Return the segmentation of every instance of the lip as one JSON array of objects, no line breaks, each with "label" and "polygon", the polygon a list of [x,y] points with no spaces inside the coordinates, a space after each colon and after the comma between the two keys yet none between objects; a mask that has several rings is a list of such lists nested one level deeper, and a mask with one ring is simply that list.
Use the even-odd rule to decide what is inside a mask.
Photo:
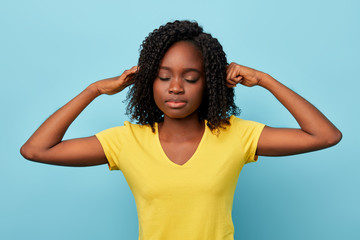
[{"label": "lip", "polygon": [[181,108],[186,105],[186,101],[174,99],[175,100],[169,100],[165,101],[165,103],[168,107],[173,108]]}]

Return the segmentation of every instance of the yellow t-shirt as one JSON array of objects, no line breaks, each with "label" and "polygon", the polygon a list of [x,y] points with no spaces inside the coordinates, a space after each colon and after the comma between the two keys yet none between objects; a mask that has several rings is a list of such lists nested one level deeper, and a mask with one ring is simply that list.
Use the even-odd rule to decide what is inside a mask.
[{"label": "yellow t-shirt", "polygon": [[134,196],[137,209],[139,224],[139,240],[234,240],[234,228],[231,214],[234,194],[239,174],[245,163],[257,161],[256,150],[258,140],[262,130],[265,125],[231,116],[230,125],[217,136],[206,126],[204,134],[195,153],[185,164],[179,165],[169,160],[162,148],[159,139],[157,122],[155,126],[156,132],[152,132],[150,126],[133,124],[125,120],[124,125],[107,129],[96,134],[103,148],[107,158],[110,170],[121,170]]}]

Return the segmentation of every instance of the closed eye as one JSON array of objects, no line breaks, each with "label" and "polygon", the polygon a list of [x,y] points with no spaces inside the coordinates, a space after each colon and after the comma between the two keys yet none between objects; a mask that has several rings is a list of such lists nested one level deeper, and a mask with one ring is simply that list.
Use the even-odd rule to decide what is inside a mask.
[{"label": "closed eye", "polygon": [[198,79],[191,80],[189,79],[185,79],[186,81],[190,83],[194,83],[198,81]]},{"label": "closed eye", "polygon": [[159,77],[160,80],[165,81],[169,80],[171,78],[163,78]]}]

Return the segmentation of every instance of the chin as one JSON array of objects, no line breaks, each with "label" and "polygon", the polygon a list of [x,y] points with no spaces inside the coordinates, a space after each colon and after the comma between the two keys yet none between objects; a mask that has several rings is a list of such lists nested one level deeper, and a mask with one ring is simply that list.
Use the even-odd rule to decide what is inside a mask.
[{"label": "chin", "polygon": [[191,112],[186,112],[188,113],[177,111],[179,112],[173,111],[168,111],[165,113],[164,111],[164,116],[169,117],[167,118],[178,119],[183,119],[195,116],[195,115],[197,116],[198,115],[197,111]]}]

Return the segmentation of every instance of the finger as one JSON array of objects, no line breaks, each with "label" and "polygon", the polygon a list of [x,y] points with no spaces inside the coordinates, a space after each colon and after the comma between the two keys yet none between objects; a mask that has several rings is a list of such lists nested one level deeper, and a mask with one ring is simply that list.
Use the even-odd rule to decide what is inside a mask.
[{"label": "finger", "polygon": [[231,84],[227,84],[225,85],[229,88],[233,88],[237,86],[232,84]]},{"label": "finger", "polygon": [[230,65],[229,63],[226,67],[226,73],[227,75],[230,69]]},{"label": "finger", "polygon": [[135,73],[137,71],[135,70],[131,68],[132,69],[125,70],[122,74],[118,80],[121,81],[127,81],[130,76],[132,77]]},{"label": "finger", "polygon": [[235,62],[230,62],[232,63],[228,64],[226,73],[227,71],[227,74],[230,70],[231,72],[232,67],[233,69],[234,63]]},{"label": "finger", "polygon": [[231,78],[231,74],[232,68],[231,65],[227,70],[226,79],[230,79]]},{"label": "finger", "polygon": [[130,78],[132,79],[125,79],[123,83],[124,87],[125,85],[126,87],[135,83],[134,78]]},{"label": "finger", "polygon": [[238,83],[241,83],[243,81],[243,77],[239,75],[240,76],[235,76],[237,77],[233,78],[233,82],[234,81]]},{"label": "finger", "polygon": [[132,68],[125,71],[124,74],[126,76],[128,76],[135,73],[137,70],[137,68],[136,67],[132,67]]},{"label": "finger", "polygon": [[130,81],[134,79],[135,73],[136,72],[133,72],[129,74],[125,77],[124,81]]},{"label": "finger", "polygon": [[235,68],[234,69],[234,78],[236,78],[240,76],[242,76],[241,65],[237,64]]},{"label": "finger", "polygon": [[131,68],[124,71],[123,74],[127,75],[133,73],[137,71],[137,66],[135,66],[131,67]]},{"label": "finger", "polygon": [[231,73],[232,74],[232,78],[235,78],[241,75],[240,70],[240,65],[235,63],[234,62],[234,66]]},{"label": "finger", "polygon": [[138,70],[140,68],[138,66],[134,66],[130,69],[133,70]]},{"label": "finger", "polygon": [[235,74],[235,69],[233,68],[232,67],[228,74],[228,79],[234,79],[236,77]]},{"label": "finger", "polygon": [[232,85],[236,85],[238,83],[232,79],[227,79],[227,83]]},{"label": "finger", "polygon": [[130,70],[132,72],[134,72],[138,70],[138,67],[137,66],[133,66]]}]

